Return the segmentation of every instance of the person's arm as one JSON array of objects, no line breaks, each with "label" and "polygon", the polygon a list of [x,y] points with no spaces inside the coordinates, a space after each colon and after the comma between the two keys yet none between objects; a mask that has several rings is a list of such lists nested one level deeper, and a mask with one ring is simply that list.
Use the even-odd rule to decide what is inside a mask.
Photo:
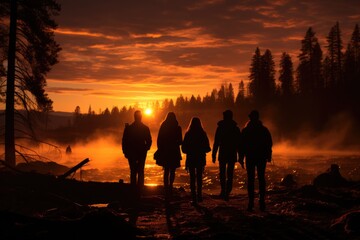
[{"label": "person's arm", "polygon": [[272,146],[273,144],[272,137],[268,129],[266,128],[264,129],[267,131],[265,131],[267,143],[267,150],[268,148],[267,157],[267,162],[271,162],[272,160]]},{"label": "person's arm", "polygon": [[209,140],[206,133],[204,131],[205,143],[205,152],[207,153],[211,151],[211,149],[210,145]]},{"label": "person's arm", "polygon": [[151,135],[150,130],[147,126],[146,128],[146,134],[145,138],[146,146],[146,150],[149,150],[151,147],[152,143],[152,139]]},{"label": "person's arm", "polygon": [[215,163],[216,161],[216,157],[219,146],[219,142],[220,134],[219,126],[216,131],[214,141],[212,153],[212,162]]},{"label": "person's arm", "polygon": [[238,161],[243,169],[244,169],[244,155],[242,139],[242,134],[239,128],[238,131],[238,138],[237,147]]},{"label": "person's arm", "polygon": [[159,149],[163,147],[162,144],[163,146],[163,139],[162,141],[163,135],[163,127],[161,124],[160,126],[157,138],[157,148]]},{"label": "person's arm", "polygon": [[127,122],[125,125],[125,126],[122,139],[122,150],[126,158],[128,158],[128,128],[129,126]]},{"label": "person's arm", "polygon": [[188,147],[189,149],[188,142],[188,135],[189,134],[185,133],[184,139],[181,146],[181,149],[183,153],[188,154],[189,150]]},{"label": "person's arm", "polygon": [[177,138],[178,140],[178,144],[181,145],[183,141],[182,134],[182,129],[179,125],[178,129],[178,133],[176,134],[178,134]]}]

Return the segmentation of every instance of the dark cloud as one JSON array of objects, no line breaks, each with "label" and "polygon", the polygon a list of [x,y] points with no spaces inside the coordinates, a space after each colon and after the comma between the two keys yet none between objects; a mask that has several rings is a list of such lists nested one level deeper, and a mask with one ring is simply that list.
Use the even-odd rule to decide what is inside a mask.
[{"label": "dark cloud", "polygon": [[[190,48],[174,48],[167,51],[156,51],[152,52],[154,56],[160,59],[163,63],[167,63],[180,66],[189,67],[201,65],[211,65],[227,67],[233,67],[237,65],[242,61],[246,61],[244,55],[235,50],[240,48],[240,46],[233,45],[235,46],[219,47],[214,47]],[[255,49],[255,45],[251,45],[248,49]]]}]

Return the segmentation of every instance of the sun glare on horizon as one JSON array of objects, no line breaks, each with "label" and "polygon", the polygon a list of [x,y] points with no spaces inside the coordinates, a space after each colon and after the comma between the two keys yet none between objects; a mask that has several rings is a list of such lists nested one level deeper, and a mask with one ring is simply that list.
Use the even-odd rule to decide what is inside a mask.
[{"label": "sun glare on horizon", "polygon": [[144,112],[145,114],[145,115],[149,116],[153,115],[153,110],[150,108],[146,108]]}]

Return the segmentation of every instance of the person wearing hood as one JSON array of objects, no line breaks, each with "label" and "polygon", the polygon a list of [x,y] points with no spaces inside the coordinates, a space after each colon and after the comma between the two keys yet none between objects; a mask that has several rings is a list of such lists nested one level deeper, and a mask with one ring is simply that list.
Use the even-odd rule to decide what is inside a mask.
[{"label": "person wearing hood", "polygon": [[241,137],[241,133],[240,129],[237,124],[233,119],[233,113],[230,109],[223,112],[223,120],[218,122],[218,126],[216,130],[212,154],[212,160],[215,164],[218,150],[219,150],[218,158],[219,164],[220,180],[221,188],[220,197],[227,201],[229,200],[229,196],[232,190],[233,178],[234,167],[236,162],[243,159],[240,149]]},{"label": "person wearing hood", "polygon": [[262,123],[259,119],[259,113],[257,110],[253,110],[248,116],[249,120],[246,125],[242,132],[242,140],[243,152],[245,156],[246,161],[247,179],[248,196],[249,200],[248,205],[248,211],[253,211],[254,203],[254,192],[255,172],[255,168],[256,168],[259,184],[259,203],[261,211],[265,211],[265,192],[266,188],[265,175],[265,171],[267,162],[271,162],[272,154],[272,139],[271,135],[269,131]]},{"label": "person wearing hood", "polygon": [[175,179],[175,175],[176,169],[180,167],[180,162],[182,158],[181,154],[180,147],[182,143],[182,129],[179,125],[174,112],[169,112],[164,120],[161,124],[158,135],[157,141],[157,145],[158,149],[157,151],[159,155],[156,164],[163,167],[164,173],[163,177],[164,187],[165,191],[167,195],[172,195],[173,184]]}]

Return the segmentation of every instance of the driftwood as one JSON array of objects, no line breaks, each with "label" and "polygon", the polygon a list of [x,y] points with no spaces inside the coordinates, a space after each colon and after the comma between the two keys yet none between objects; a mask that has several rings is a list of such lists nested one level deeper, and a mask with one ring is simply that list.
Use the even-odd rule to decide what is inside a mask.
[{"label": "driftwood", "polygon": [[58,178],[60,179],[64,179],[70,175],[75,172],[84,165],[90,161],[89,158],[86,158],[75,166],[73,167],[65,173],[64,174],[59,176]]}]

